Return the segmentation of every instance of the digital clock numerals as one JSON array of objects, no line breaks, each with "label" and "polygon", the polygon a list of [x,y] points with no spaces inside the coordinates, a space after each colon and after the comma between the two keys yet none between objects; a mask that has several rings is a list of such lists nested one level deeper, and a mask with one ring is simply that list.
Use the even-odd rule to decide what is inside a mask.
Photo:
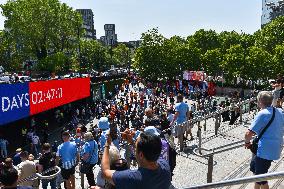
[{"label": "digital clock numerals", "polygon": [[62,88],[59,88],[55,89],[50,89],[46,91],[41,91],[33,92],[31,97],[32,99],[32,103],[34,104],[38,104],[52,100],[57,99],[59,99],[63,97],[63,90]]}]

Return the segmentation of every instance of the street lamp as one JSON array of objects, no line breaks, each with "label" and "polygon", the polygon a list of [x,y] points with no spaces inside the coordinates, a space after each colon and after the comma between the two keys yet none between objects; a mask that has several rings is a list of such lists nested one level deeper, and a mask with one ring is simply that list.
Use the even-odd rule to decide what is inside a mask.
[{"label": "street lamp", "polygon": [[113,39],[110,39],[110,51],[111,61],[111,65],[113,62]]}]

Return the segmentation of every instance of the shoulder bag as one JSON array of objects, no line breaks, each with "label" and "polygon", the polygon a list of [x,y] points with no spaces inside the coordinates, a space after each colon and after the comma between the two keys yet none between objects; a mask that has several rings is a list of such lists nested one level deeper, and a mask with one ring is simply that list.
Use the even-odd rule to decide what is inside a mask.
[{"label": "shoulder bag", "polygon": [[265,127],[264,128],[259,135],[259,136],[256,137],[253,141],[250,147],[251,152],[256,155],[257,153],[258,147],[258,143],[260,139],[271,124],[273,121],[275,117],[275,108],[273,108],[273,113],[272,117]]}]

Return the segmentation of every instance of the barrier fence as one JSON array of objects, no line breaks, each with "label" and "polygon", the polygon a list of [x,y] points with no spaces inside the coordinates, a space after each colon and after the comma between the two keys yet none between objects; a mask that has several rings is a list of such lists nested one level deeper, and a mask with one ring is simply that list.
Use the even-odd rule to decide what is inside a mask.
[{"label": "barrier fence", "polygon": [[206,189],[223,187],[236,185],[248,183],[258,182],[284,178],[284,171],[280,171],[282,172],[277,172],[264,174],[253,176],[240,178],[223,181],[212,183],[207,184],[199,185],[192,186],[187,188],[182,188],[185,189]]}]

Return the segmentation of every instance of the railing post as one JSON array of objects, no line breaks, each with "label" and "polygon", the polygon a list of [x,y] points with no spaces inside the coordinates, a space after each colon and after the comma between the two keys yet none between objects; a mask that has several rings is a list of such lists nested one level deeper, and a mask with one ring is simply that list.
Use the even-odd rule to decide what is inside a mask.
[{"label": "railing post", "polygon": [[202,149],[201,151],[202,143],[202,138],[201,134],[202,136],[201,132],[202,132],[200,125],[200,120],[198,123],[198,134],[197,132],[198,136],[199,142],[198,144],[199,154],[202,154]]},{"label": "railing post", "polygon": [[218,130],[221,126],[222,119],[221,112],[218,112]]},{"label": "railing post", "polygon": [[212,183],[213,178],[212,180],[213,174],[213,155],[210,155],[208,161],[208,166],[207,179],[207,183]]},{"label": "railing post", "polygon": [[81,179],[81,188],[84,189],[84,174],[80,173]]},{"label": "railing post", "polygon": [[241,102],[240,107],[240,122],[243,122],[243,109],[242,111],[243,106]]},{"label": "railing post", "polygon": [[218,133],[219,126],[218,125],[219,117],[218,119],[218,114],[216,114],[215,117],[215,135],[219,134]]}]

